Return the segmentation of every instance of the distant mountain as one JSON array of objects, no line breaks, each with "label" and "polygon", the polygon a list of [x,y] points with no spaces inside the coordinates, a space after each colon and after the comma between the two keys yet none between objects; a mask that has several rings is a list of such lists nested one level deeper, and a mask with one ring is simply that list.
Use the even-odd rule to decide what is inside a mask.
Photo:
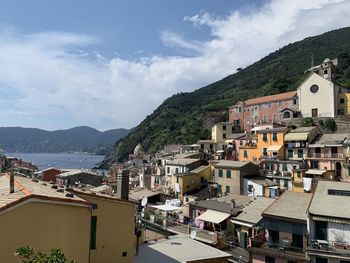
[{"label": "distant mountain", "polygon": [[105,154],[112,149],[114,142],[125,136],[129,133],[129,129],[114,129],[101,132],[88,126],[82,126],[64,130],[49,131],[33,128],[11,127],[0,127],[0,148],[4,149],[7,152],[36,153],[50,153],[73,152],[85,152],[99,154]]},{"label": "distant mountain", "polygon": [[167,99],[151,114],[136,127],[125,137],[116,142],[113,149],[101,164],[101,167],[107,167],[116,162],[122,162],[139,142],[148,153],[153,153],[160,149],[167,144],[188,144],[195,143],[199,139],[205,139],[210,137],[210,131],[203,129],[203,120],[211,113],[226,110],[240,100],[244,100],[260,96],[268,95],[295,90],[304,78],[304,71],[311,67],[311,56],[313,55],[315,65],[319,64],[326,58],[333,58],[338,57],[341,64],[337,69],[336,76],[338,82],[345,86],[350,86],[350,27],[328,32],[318,36],[308,38],[285,46],[247,67],[234,74],[228,76],[223,79],[204,87],[191,92],[177,94]]}]

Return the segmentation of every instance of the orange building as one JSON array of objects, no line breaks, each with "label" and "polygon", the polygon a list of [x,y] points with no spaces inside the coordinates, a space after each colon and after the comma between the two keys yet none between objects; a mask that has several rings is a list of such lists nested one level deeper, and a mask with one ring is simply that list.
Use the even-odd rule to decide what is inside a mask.
[{"label": "orange building", "polygon": [[247,135],[247,141],[245,145],[239,147],[239,161],[258,161],[264,158],[271,158],[275,157],[279,159],[284,159],[284,138],[285,134],[290,130],[285,127],[280,127],[282,128],[277,128],[262,130],[257,131],[257,136],[254,140],[250,140],[249,135]]}]

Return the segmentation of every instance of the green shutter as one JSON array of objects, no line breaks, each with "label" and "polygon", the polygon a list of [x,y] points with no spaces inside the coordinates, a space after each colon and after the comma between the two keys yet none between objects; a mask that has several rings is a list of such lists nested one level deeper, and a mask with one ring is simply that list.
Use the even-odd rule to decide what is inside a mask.
[{"label": "green shutter", "polygon": [[96,239],[97,223],[97,216],[92,216],[91,218],[90,241],[90,249],[96,249]]}]

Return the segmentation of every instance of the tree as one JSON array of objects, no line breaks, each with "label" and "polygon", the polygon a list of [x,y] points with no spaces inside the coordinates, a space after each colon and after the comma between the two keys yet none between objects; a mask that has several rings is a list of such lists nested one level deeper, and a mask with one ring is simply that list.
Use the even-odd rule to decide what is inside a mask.
[{"label": "tree", "polygon": [[335,131],[337,130],[337,125],[334,119],[335,118],[327,118],[324,123],[324,127],[329,130],[334,132]]},{"label": "tree", "polygon": [[[33,248],[29,246],[18,248],[15,254],[16,257],[21,257],[22,261],[20,262],[25,263],[67,263],[67,259],[64,254],[60,249],[55,249],[57,248],[51,249],[50,255],[48,255],[39,251],[37,251]],[[75,262],[77,261],[73,260],[69,262],[72,263],[77,263]]]}]

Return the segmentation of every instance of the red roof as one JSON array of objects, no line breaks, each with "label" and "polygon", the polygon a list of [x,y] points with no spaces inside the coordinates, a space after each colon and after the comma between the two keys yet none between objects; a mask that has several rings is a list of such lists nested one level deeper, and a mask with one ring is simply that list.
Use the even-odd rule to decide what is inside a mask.
[{"label": "red roof", "polygon": [[273,95],[255,98],[246,100],[244,103],[246,104],[246,106],[250,105],[254,105],[258,104],[267,103],[278,101],[280,101],[292,99],[297,96],[297,91],[292,91],[290,92],[282,93]]}]

